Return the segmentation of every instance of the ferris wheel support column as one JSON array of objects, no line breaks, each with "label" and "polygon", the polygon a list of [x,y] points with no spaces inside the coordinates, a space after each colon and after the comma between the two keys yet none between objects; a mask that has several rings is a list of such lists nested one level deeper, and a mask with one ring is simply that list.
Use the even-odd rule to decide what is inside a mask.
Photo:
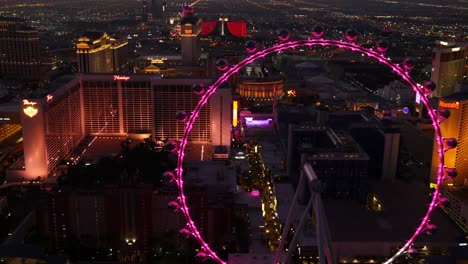
[{"label": "ferris wheel support column", "polygon": [[319,250],[320,264],[335,264],[335,257],[333,252],[333,248],[331,238],[330,231],[324,210],[323,203],[319,193],[315,194],[315,200],[314,209],[317,221],[317,230],[318,242]]},{"label": "ferris wheel support column", "polygon": [[319,264],[335,264],[336,260],[333,252],[333,248],[329,229],[328,224],[324,210],[323,203],[320,195],[321,189],[320,182],[317,176],[310,163],[305,163],[303,166],[303,175],[306,176],[309,183],[309,189],[311,192],[311,196],[310,201],[314,200],[314,206],[313,208],[316,219],[317,241],[319,253]]},{"label": "ferris wheel support column", "polygon": [[290,242],[287,254],[283,263],[288,264],[290,263],[292,252],[293,252],[297,242],[298,237],[302,230],[304,226],[304,223],[315,199],[314,199],[317,194],[312,194],[310,199],[307,205],[302,214],[299,224],[295,233],[291,241]]},{"label": "ferris wheel support column", "polygon": [[[316,219],[317,227],[317,240],[319,252],[319,258],[320,264],[335,264],[335,260],[332,248],[331,240],[320,194],[320,185],[319,180],[314,171],[309,163],[305,163],[303,167],[298,185],[286,221],[282,234],[280,243],[276,252],[273,264],[283,263],[285,264],[289,264],[299,235],[302,231],[306,219],[309,214],[311,208],[313,208]],[[305,180],[307,180],[311,194],[307,206],[303,211],[298,225],[293,237],[290,242],[286,256],[283,258],[284,254],[283,250],[286,242],[287,236],[290,230],[291,223],[295,217],[295,207],[299,196],[303,196]]]},{"label": "ferris wheel support column", "polygon": [[[297,189],[292,200],[292,203],[289,209],[285,224],[283,227],[283,230],[281,235],[281,239],[278,247],[276,251],[273,263],[274,264],[280,263],[282,259],[284,252],[284,248],[286,241],[288,235],[290,230],[292,220],[295,216],[295,212],[296,202],[298,198],[300,190],[299,192]],[[301,173],[301,176],[299,181],[298,188],[304,185],[304,178]]]}]

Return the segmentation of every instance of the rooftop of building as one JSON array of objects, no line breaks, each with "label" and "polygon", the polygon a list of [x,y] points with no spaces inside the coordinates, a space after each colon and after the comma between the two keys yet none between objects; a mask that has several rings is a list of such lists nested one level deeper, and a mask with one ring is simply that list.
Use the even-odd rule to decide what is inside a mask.
[{"label": "rooftop of building", "polygon": [[440,47],[444,48],[445,47],[449,48],[454,47],[463,47],[468,45],[468,43],[464,42],[445,41],[441,40],[436,40],[435,43],[436,47]]},{"label": "rooftop of building", "polygon": [[236,253],[234,254],[229,254],[229,256],[228,260],[229,264],[271,264],[274,258],[274,253],[263,253],[265,254],[257,253]]},{"label": "rooftop of building", "polygon": [[465,186],[461,188],[451,188],[447,190],[452,195],[460,201],[466,205],[468,205],[468,186]]},{"label": "rooftop of building", "polygon": [[194,25],[200,22],[200,19],[192,14],[188,14],[182,18],[180,22],[181,25],[190,24]]},{"label": "rooftop of building", "polygon": [[295,65],[295,68],[304,69],[320,69],[321,67],[321,66],[317,64],[310,61],[306,61]]},{"label": "rooftop of building", "polygon": [[[336,200],[330,199],[324,200],[324,205],[333,241],[357,241],[362,242],[366,241],[379,242],[399,242],[404,243],[415,231],[424,216],[431,198],[429,189],[422,185],[399,182],[381,182],[371,186],[370,191],[375,194],[381,202],[383,208],[382,212],[368,211],[365,206],[355,201],[347,200]],[[431,223],[436,225],[439,230],[432,235],[421,234],[416,241],[417,244],[446,243],[455,245],[458,237],[463,234],[457,227],[441,210],[436,209],[431,216]]]},{"label": "rooftop of building", "polygon": [[43,88],[34,91],[27,96],[27,98],[32,99],[40,99],[45,97],[46,95],[51,93],[62,87],[68,83],[76,79],[77,75],[65,75],[58,78]]},{"label": "rooftop of building", "polygon": [[381,129],[387,132],[393,131],[398,132],[402,124],[401,120],[395,119],[383,119],[381,120],[374,115],[370,114],[365,111],[338,111],[334,112],[330,112],[327,116],[326,124],[333,129],[338,130],[348,130],[354,128],[369,127],[373,127]]},{"label": "rooftop of building", "polygon": [[75,150],[76,154],[81,155],[84,160],[91,161],[96,161],[102,158],[106,157],[115,156],[121,152],[121,142],[126,139],[123,137],[96,137],[94,141],[93,139],[91,144],[87,146],[83,146],[86,148],[81,148],[79,147]]},{"label": "rooftop of building", "polygon": [[282,83],[283,81],[283,79],[282,78],[278,76],[267,77],[261,78],[257,77],[241,76],[243,77],[239,77],[239,82],[260,83],[258,84],[265,83],[269,83],[273,82],[278,83]]},{"label": "rooftop of building", "polygon": [[[33,99],[38,99],[45,98],[47,94],[51,94],[56,91],[63,87],[69,83],[74,81],[78,82],[80,79],[84,81],[116,81],[114,77],[130,77],[129,82],[133,80],[140,81],[153,81],[155,80],[159,83],[167,85],[168,84],[193,85],[191,84],[198,83],[210,84],[214,81],[212,79],[202,78],[189,78],[185,76],[181,76],[173,78],[169,78],[165,79],[159,74],[140,74],[120,75],[116,75],[112,73],[88,73],[84,74],[70,75],[65,75],[58,78],[43,88],[35,91],[31,93],[24,98]],[[61,95],[53,95],[57,98]]]},{"label": "rooftop of building", "polygon": [[296,135],[299,139],[296,143],[296,148],[309,157],[315,160],[326,159],[341,159],[345,158],[360,159],[369,159],[368,155],[361,148],[354,140],[348,132],[344,131],[334,130],[327,126],[322,124],[303,124],[299,125],[293,125],[291,127]]},{"label": "rooftop of building", "polygon": [[20,110],[20,104],[16,103],[6,103],[4,104],[0,104],[0,112],[19,112]]},{"label": "rooftop of building", "polygon": [[325,76],[319,75],[315,76],[307,77],[305,79],[306,82],[311,83],[324,85],[327,84],[331,85],[335,83],[335,81],[334,80],[329,78]]},{"label": "rooftop of building", "polygon": [[362,111],[341,111],[339,112],[333,112],[329,114],[328,113],[328,117],[327,124],[330,126],[335,129],[344,128],[348,128],[351,126],[356,124],[371,123],[371,118]]},{"label": "rooftop of building", "polygon": [[206,161],[188,161],[187,164],[186,175],[184,179],[185,184],[204,188],[208,188],[210,191],[225,192],[233,193],[236,192],[236,170],[234,166],[226,164],[226,161],[216,161],[212,160],[210,161],[204,160]]}]

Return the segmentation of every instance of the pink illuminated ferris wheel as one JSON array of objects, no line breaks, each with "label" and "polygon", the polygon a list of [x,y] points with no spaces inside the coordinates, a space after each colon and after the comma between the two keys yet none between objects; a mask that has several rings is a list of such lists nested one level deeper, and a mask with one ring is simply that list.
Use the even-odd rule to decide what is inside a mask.
[{"label": "pink illuminated ferris wheel", "polygon": [[[219,263],[225,263],[210,247],[204,240],[191,216],[187,203],[187,198],[184,191],[183,170],[183,163],[189,135],[196,120],[201,110],[216,90],[234,74],[247,65],[270,54],[300,47],[310,47],[317,46],[342,48],[357,52],[376,60],[380,63],[387,66],[411,86],[414,92],[421,98],[421,102],[427,107],[429,116],[432,121],[439,149],[438,153],[439,161],[437,183],[432,195],[432,199],[419,225],[415,227],[414,233],[409,235],[409,238],[395,255],[388,259],[385,263],[391,263],[402,254],[412,252],[411,247],[415,239],[422,233],[430,233],[438,229],[435,225],[430,223],[430,217],[435,208],[442,205],[446,200],[442,197],[440,188],[443,181],[455,177],[458,172],[453,168],[445,168],[444,163],[444,153],[458,145],[454,138],[443,138],[440,129],[439,124],[449,117],[448,109],[440,109],[438,113],[430,105],[427,96],[436,89],[434,83],[430,82],[421,85],[412,80],[409,74],[414,65],[414,61],[407,59],[399,63],[392,62],[389,58],[385,57],[385,52],[388,47],[388,43],[384,41],[377,42],[377,46],[371,49],[362,47],[355,43],[358,36],[355,30],[346,30],[345,35],[345,40],[331,40],[322,38],[324,31],[319,25],[312,30],[312,38],[305,40],[289,41],[290,33],[286,30],[280,30],[277,37],[281,42],[271,47],[259,51],[257,44],[251,40],[246,42],[246,51],[251,54],[235,65],[229,65],[227,61],[223,59],[217,61],[217,68],[225,72],[209,88],[199,84],[193,84],[193,92],[201,97],[191,116],[184,112],[178,112],[176,116],[178,120],[185,123],[184,133],[179,143],[175,142],[169,143],[167,147],[172,151],[177,151],[177,166],[174,172],[166,172],[165,176],[176,183],[179,193],[177,200],[170,202],[169,207],[175,211],[179,211],[186,217],[186,226],[180,230],[180,234],[186,237],[193,237],[199,242],[200,248],[197,258],[203,261],[210,258]],[[281,238],[286,240],[286,235]],[[275,259],[275,264],[280,262]]]}]

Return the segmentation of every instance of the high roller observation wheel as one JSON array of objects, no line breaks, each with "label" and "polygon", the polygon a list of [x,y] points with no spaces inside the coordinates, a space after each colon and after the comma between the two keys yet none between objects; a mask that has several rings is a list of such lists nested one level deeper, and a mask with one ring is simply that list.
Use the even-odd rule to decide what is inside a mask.
[{"label": "high roller observation wheel", "polygon": [[438,144],[438,153],[439,159],[438,174],[431,201],[424,216],[415,231],[399,250],[394,255],[383,263],[391,263],[402,254],[411,252],[411,247],[416,238],[423,232],[429,232],[437,227],[430,223],[430,217],[435,208],[442,204],[441,189],[442,183],[446,177],[446,169],[444,166],[444,153],[452,147],[446,146],[440,130],[438,115],[429,102],[427,96],[432,91],[415,82],[409,75],[410,68],[405,67],[404,63],[395,63],[385,56],[383,52],[363,47],[356,44],[352,41],[332,40],[320,38],[292,41],[287,41],[280,38],[283,42],[253,53],[240,62],[230,67],[210,86],[205,90],[196,92],[201,96],[191,115],[184,119],[185,125],[184,133],[179,143],[175,146],[177,153],[177,165],[175,170],[174,179],[178,189],[179,194],[177,200],[171,203],[176,203],[178,211],[182,212],[186,219],[186,226],[178,232],[186,237],[193,237],[199,242],[200,248],[200,252],[196,255],[203,260],[210,258],[221,264],[226,264],[210,247],[208,243],[202,238],[190,214],[184,190],[183,173],[183,164],[188,138],[193,126],[199,115],[200,111],[219,87],[223,83],[245,66],[253,62],[270,54],[300,47],[311,47],[315,46],[332,47],[336,47],[346,49],[363,54],[378,61],[378,62],[387,66],[400,76],[404,81],[410,85],[415,93],[419,95],[422,102],[427,109],[435,131],[436,140]]}]

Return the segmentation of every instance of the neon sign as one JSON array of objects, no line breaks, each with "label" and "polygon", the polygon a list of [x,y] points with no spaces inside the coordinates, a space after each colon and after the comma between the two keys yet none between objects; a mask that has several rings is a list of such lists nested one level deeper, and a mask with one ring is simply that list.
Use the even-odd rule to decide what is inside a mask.
[{"label": "neon sign", "polygon": [[459,109],[459,102],[448,102],[440,101],[439,104],[440,108],[441,107],[452,109]]},{"label": "neon sign", "polygon": [[259,190],[255,190],[257,189],[251,191],[251,196],[257,197],[261,195],[260,194]]},{"label": "neon sign", "polygon": [[237,127],[238,123],[238,101],[234,100],[233,103],[233,118],[232,123],[234,127]]},{"label": "neon sign", "polygon": [[214,153],[213,155],[213,159],[227,159],[229,158],[229,154],[225,153]]},{"label": "neon sign", "polygon": [[118,80],[127,81],[131,78],[128,76],[114,75],[113,78],[113,80]]},{"label": "neon sign", "polygon": [[296,95],[296,91],[294,90],[288,90],[287,93],[288,97],[295,97]]},{"label": "neon sign", "polygon": [[53,96],[51,95],[47,95],[46,98],[47,102],[49,102],[53,100]]},{"label": "neon sign", "polygon": [[38,104],[35,102],[30,102],[27,100],[23,100],[23,110],[24,114],[25,114],[31,118],[37,115],[38,111],[39,111],[36,105]]}]

